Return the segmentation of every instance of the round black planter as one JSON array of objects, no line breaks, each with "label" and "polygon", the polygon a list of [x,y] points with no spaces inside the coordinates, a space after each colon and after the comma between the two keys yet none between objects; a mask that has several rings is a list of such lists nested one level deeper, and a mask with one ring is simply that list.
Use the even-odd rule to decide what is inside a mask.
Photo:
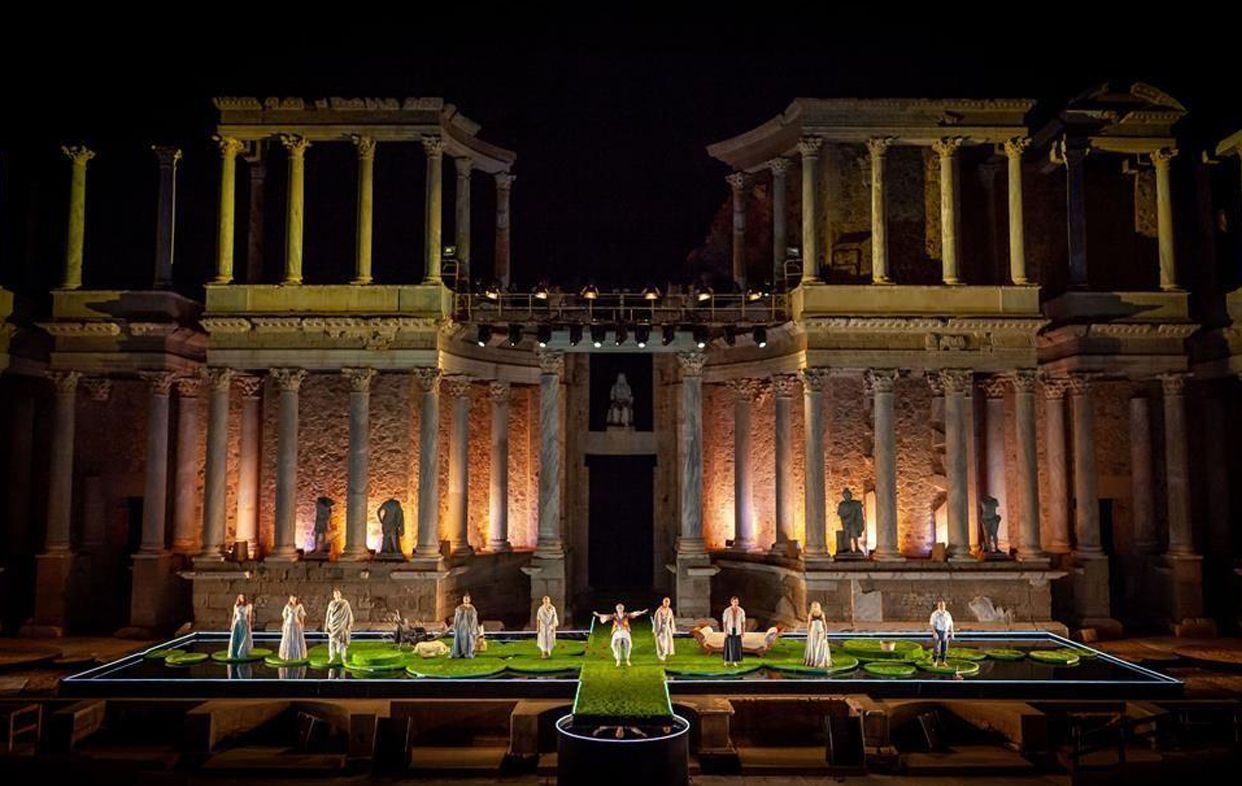
[{"label": "round black planter", "polygon": [[573,715],[567,715],[557,720],[558,760],[557,773],[559,786],[599,786],[614,784],[629,786],[665,784],[683,786],[688,783],[689,721],[674,715],[672,725],[638,727],[648,736],[619,739],[609,736],[591,736],[596,726],[575,728]]}]

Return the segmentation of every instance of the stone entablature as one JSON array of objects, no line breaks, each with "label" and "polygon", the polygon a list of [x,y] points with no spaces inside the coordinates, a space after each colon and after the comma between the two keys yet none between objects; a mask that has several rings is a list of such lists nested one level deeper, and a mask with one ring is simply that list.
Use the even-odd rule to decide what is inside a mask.
[{"label": "stone entablature", "polygon": [[87,290],[57,290],[52,293],[52,320],[38,324],[54,341],[51,364],[55,368],[70,368],[89,373],[121,373],[164,368],[184,372],[195,371],[206,358],[207,338],[197,322],[202,307],[187,297],[168,291]]},{"label": "stone entablature", "polygon": [[206,286],[206,313],[209,318],[236,315],[265,314],[275,315],[286,314],[337,314],[354,316],[377,315],[394,315],[439,319],[451,309],[451,293],[441,286],[411,284],[358,286],[349,284],[288,286],[259,284],[230,284]]},{"label": "stone entablature", "polygon": [[864,285],[804,285],[791,294],[791,310],[795,319],[804,321],[819,317],[892,315],[898,317],[924,316],[1013,318],[1017,317],[1036,318],[1040,317],[1039,288],[1027,286],[981,286],[891,285],[884,286]]}]

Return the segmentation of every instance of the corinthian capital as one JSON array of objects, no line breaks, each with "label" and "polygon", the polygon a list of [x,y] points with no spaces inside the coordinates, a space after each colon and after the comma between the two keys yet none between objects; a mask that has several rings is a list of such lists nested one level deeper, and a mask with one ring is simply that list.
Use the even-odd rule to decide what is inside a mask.
[{"label": "corinthian capital", "polygon": [[473,160],[467,156],[461,156],[454,159],[456,174],[458,179],[461,180],[470,178],[474,165]]},{"label": "corinthian capital", "polygon": [[168,396],[174,383],[178,375],[174,372],[161,370],[159,371],[142,371],[138,372],[139,377],[145,381],[148,385],[152,394],[163,396]]},{"label": "corinthian capital", "polygon": [[303,157],[307,148],[312,144],[303,136],[295,134],[281,134],[279,138],[281,143],[285,146],[292,158],[299,158]]},{"label": "corinthian capital", "polygon": [[60,151],[76,166],[84,166],[96,156],[95,152],[83,145],[75,145],[71,146],[62,146]]},{"label": "corinthian capital", "polygon": [[763,384],[759,379],[746,378],[729,380],[728,384],[736,399],[748,402],[751,402],[760,396],[763,390]]},{"label": "corinthian capital", "polygon": [[776,398],[792,398],[798,391],[800,381],[797,375],[793,374],[778,374],[771,378],[773,392]]},{"label": "corinthian capital", "polygon": [[1098,375],[1090,372],[1071,372],[1068,377],[1068,389],[1071,395],[1076,396],[1088,395]]},{"label": "corinthian capital", "polygon": [[369,392],[373,382],[378,373],[375,368],[343,368],[342,373],[350,383],[351,391],[365,393]]},{"label": "corinthian capital", "polygon": [[801,156],[805,158],[813,158],[818,156],[823,144],[823,138],[814,136],[803,136],[800,140],[797,146],[798,151]]},{"label": "corinthian capital", "polygon": [[991,399],[1003,399],[1009,386],[1009,378],[1005,375],[998,374],[990,377],[983,381],[982,385],[986,398]]},{"label": "corinthian capital", "polygon": [[438,392],[441,375],[440,369],[435,367],[419,367],[414,369],[414,376],[421,390],[426,393],[431,393]]},{"label": "corinthian capital", "polygon": [[1014,388],[1015,392],[1026,393],[1034,393],[1038,379],[1038,375],[1036,371],[1032,369],[1018,369],[1009,374],[1008,378]]},{"label": "corinthian capital", "polygon": [[109,399],[112,388],[112,380],[105,377],[88,377],[80,379],[80,385],[85,389],[87,396],[91,401],[98,402],[105,402]]},{"label": "corinthian capital", "polygon": [[955,156],[960,148],[966,141],[964,137],[944,137],[933,142],[932,149],[942,158]]},{"label": "corinthian capital", "polygon": [[428,157],[437,158],[442,156],[446,146],[444,139],[436,134],[431,136],[424,136],[421,141],[425,153]]},{"label": "corinthian capital", "polygon": [[800,372],[805,391],[817,393],[822,393],[827,389],[830,372],[828,368],[802,368]]},{"label": "corinthian capital", "polygon": [[488,392],[492,401],[500,403],[509,401],[511,394],[511,387],[510,383],[501,381],[492,381],[489,385]]},{"label": "corinthian capital", "polygon": [[1178,149],[1170,147],[1163,147],[1151,152],[1150,156],[1153,163],[1157,168],[1167,167],[1170,161],[1178,155]]},{"label": "corinthian capital", "polygon": [[223,157],[228,158],[232,158],[239,154],[244,148],[244,143],[237,138],[217,135],[212,138],[217,144]]},{"label": "corinthian capital", "polygon": [[559,376],[563,374],[564,370],[564,353],[557,351],[553,351],[537,350],[535,354],[542,374]]},{"label": "corinthian capital", "polygon": [[768,162],[768,167],[774,176],[783,176],[789,171],[791,164],[789,159],[777,157]]},{"label": "corinthian capital", "polygon": [[739,192],[747,185],[747,175],[743,172],[734,172],[724,178],[734,192]]},{"label": "corinthian capital", "polygon": [[682,377],[701,377],[706,360],[706,353],[697,352],[682,352],[677,354],[677,358],[679,365]]},{"label": "corinthian capital", "polygon": [[867,379],[868,385],[874,393],[893,393],[898,375],[898,369],[870,369],[867,374]]},{"label": "corinthian capital", "polygon": [[169,146],[153,145],[151,149],[155,155],[159,167],[163,169],[174,167],[176,163],[182,159],[182,151],[178,148],[174,146]]},{"label": "corinthian capital", "polygon": [[[260,396],[263,388],[264,381],[263,377],[251,375],[234,375],[234,381],[239,392],[243,398],[256,398]],[[227,388],[227,379],[224,384]]]},{"label": "corinthian capital", "polygon": [[271,375],[278,387],[283,392],[288,391],[295,392],[299,391],[302,384],[307,377],[307,373],[305,369],[297,368],[276,368],[271,370]]},{"label": "corinthian capital", "polygon": [[1020,158],[1029,147],[1031,142],[1030,138],[1024,137],[1014,137],[1003,142],[1003,148],[1007,157],[1011,158]]},{"label": "corinthian capital", "polygon": [[197,398],[201,389],[203,379],[201,374],[197,373],[180,375],[175,382],[179,398]]},{"label": "corinthian capital", "polygon": [[228,391],[234,375],[232,368],[222,367],[210,367],[206,369],[205,374],[209,389],[216,392],[221,391]]},{"label": "corinthian capital", "polygon": [[445,391],[450,397],[457,398],[469,397],[472,389],[472,378],[465,375],[453,375],[444,378],[443,383]]},{"label": "corinthian capital", "polygon": [[1051,400],[1063,399],[1069,387],[1069,380],[1065,377],[1052,375],[1044,373],[1040,373],[1039,378],[1045,398]]},{"label": "corinthian capital", "polygon": [[883,158],[895,141],[895,137],[878,137],[868,139],[865,144],[872,158]]},{"label": "corinthian capital", "polygon": [[513,182],[516,180],[516,176],[507,170],[498,172],[494,175],[497,191],[510,191]]},{"label": "corinthian capital", "polygon": [[1184,372],[1163,373],[1159,377],[1161,383],[1163,395],[1167,397],[1184,395],[1186,384],[1188,380],[1189,374]]},{"label": "corinthian capital", "polygon": [[373,160],[375,155],[376,145],[376,141],[373,137],[355,134],[351,136],[351,140],[357,148],[357,155],[360,160]]}]

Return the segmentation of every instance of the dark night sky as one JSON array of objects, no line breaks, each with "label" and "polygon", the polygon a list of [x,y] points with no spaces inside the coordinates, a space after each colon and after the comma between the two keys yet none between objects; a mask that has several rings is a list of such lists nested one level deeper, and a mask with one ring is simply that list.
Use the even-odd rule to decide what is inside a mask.
[{"label": "dark night sky", "polygon": [[[184,210],[178,254],[192,264],[209,265],[214,227],[215,162],[209,145],[212,95],[390,96],[441,95],[483,126],[481,136],[518,152],[514,198],[514,275],[527,284],[542,276],[568,281],[590,268],[600,284],[630,284],[678,278],[687,253],[699,245],[727,192],[724,167],[706,156],[704,146],[775,116],[795,96],[1017,96],[1056,100],[1111,77],[1148,80],[1186,103],[1202,133],[1219,135],[1242,125],[1242,92],[1227,74],[1236,71],[1236,53],[1200,37],[1196,58],[1146,56],[1155,21],[1130,31],[1115,26],[1095,37],[1064,38],[1054,24],[1026,43],[1006,41],[1004,20],[974,33],[885,30],[879,44],[856,44],[792,20],[729,34],[699,24],[653,28],[635,23],[615,24],[606,29],[543,27],[535,33],[515,18],[510,26],[443,24],[371,34],[290,32],[282,45],[258,43],[275,36],[246,31],[238,19],[223,37],[250,50],[225,52],[174,37],[157,44],[102,42],[87,29],[67,62],[60,29],[41,53],[0,55],[9,82],[9,118],[26,118],[22,126],[0,124],[0,149],[9,152],[8,236],[0,245],[9,259],[56,259],[63,240],[62,192],[69,168],[54,152],[62,141],[84,139],[117,157],[143,154],[152,141],[176,141],[186,146],[187,172],[181,188],[201,190],[201,208]],[[114,230],[134,211],[144,214],[98,255],[145,270],[150,247],[153,176],[107,176],[101,176],[111,187],[142,192],[113,209],[103,232]],[[32,177],[43,182],[41,204],[53,205],[36,254],[19,252],[24,196]],[[851,23],[851,38],[870,39],[871,24]],[[4,279],[32,279],[6,263]],[[346,198],[346,226],[352,226],[352,202]],[[1177,29],[1164,29],[1166,40],[1179,38]],[[931,44],[944,40],[948,54]]]}]

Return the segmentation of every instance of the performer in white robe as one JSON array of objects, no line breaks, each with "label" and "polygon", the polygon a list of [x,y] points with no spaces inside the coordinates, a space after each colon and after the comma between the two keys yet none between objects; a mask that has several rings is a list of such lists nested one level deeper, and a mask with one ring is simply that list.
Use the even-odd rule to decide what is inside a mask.
[{"label": "performer in white robe", "polygon": [[555,645],[556,634],[559,623],[557,612],[551,601],[550,597],[545,595],[536,615],[537,629],[537,646],[543,659],[549,658]]},{"label": "performer in white robe", "polygon": [[724,611],[722,615],[723,632],[725,633],[724,656],[724,664],[732,666],[738,665],[743,660],[742,643],[742,635],[745,631],[746,616],[737,596],[732,596],[730,600],[730,604]]},{"label": "performer in white robe", "polygon": [[621,660],[625,660],[627,666],[631,665],[630,658],[632,647],[632,640],[630,632],[630,620],[647,613],[646,609],[630,613],[625,612],[624,604],[617,604],[614,613],[608,614],[593,612],[602,624],[611,622],[613,626],[610,644],[618,668],[621,664]]},{"label": "performer in white robe", "polygon": [[477,610],[472,604],[469,593],[463,595],[461,604],[456,608],[451,626],[453,633],[453,641],[450,658],[474,658],[476,639],[483,634],[479,624]]},{"label": "performer in white robe", "polygon": [[344,599],[339,589],[333,589],[333,599],[328,605],[325,616],[324,629],[328,636],[329,664],[339,660],[343,665],[346,659],[354,620],[352,609],[348,601]]},{"label": "performer in white robe", "polygon": [[307,658],[307,648],[304,635],[306,614],[304,606],[296,596],[290,595],[287,605],[282,609],[282,622],[281,639],[278,651],[278,657],[284,661],[300,661]]},{"label": "performer in white robe", "polygon": [[228,659],[233,660],[245,659],[253,648],[252,632],[253,626],[253,605],[249,602],[244,594],[239,594],[236,600],[230,626],[230,636],[228,648]]},{"label": "performer in white robe", "polygon": [[831,659],[827,635],[826,620],[820,603],[816,601],[811,604],[808,617],[808,626],[804,654],[804,666],[827,669],[831,664]]},{"label": "performer in white robe", "polygon": [[671,601],[670,597],[664,597],[661,605],[653,615],[653,632],[655,640],[657,658],[662,662],[675,654],[674,640],[675,634],[675,618],[671,606]]}]

